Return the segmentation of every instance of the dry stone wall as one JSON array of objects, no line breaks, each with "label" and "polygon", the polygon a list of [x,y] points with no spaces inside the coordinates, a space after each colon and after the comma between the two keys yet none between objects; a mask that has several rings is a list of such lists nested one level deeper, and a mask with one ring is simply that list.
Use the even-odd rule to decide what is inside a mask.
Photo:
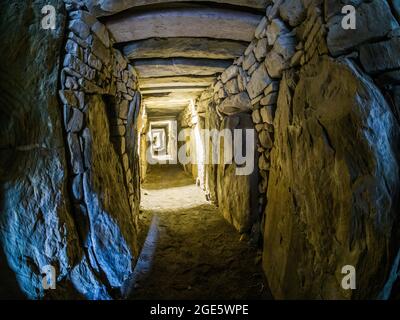
[{"label": "dry stone wall", "polygon": [[[256,130],[257,144],[256,150],[255,169],[251,176],[237,176],[234,169],[235,164],[230,165],[227,171],[223,164],[219,165],[217,171],[214,164],[207,165],[206,184],[206,189],[211,199],[218,203],[224,216],[241,232],[250,234],[253,242],[257,244],[263,231],[262,222],[263,213],[266,202],[266,194],[270,165],[270,153],[273,146],[274,136],[274,118],[279,88],[279,83],[283,70],[289,66],[296,47],[295,35],[288,30],[278,19],[274,20],[271,28],[273,32],[267,37],[266,29],[270,24],[266,15],[262,20],[256,30],[254,39],[242,55],[234,61],[233,65],[226,69],[217,80],[212,89],[211,97],[201,97],[197,104],[204,110],[207,124],[219,130],[236,123],[232,129],[243,129],[250,128]],[[232,188],[225,189],[232,185],[237,185],[237,192],[232,192]],[[281,32],[285,34],[284,38],[278,36]],[[270,17],[277,13],[269,12]]]},{"label": "dry stone wall", "polygon": [[[75,221],[80,233],[81,246],[85,249],[84,255],[85,261],[78,271],[72,273],[72,281],[77,287],[81,287],[88,298],[107,298],[111,288],[120,288],[132,272],[138,252],[136,245],[136,231],[140,199],[140,169],[137,143],[138,139],[137,121],[141,104],[141,97],[137,87],[137,75],[134,69],[120,52],[112,47],[114,42],[105,26],[89,13],[84,6],[72,2],[67,5],[68,14],[67,35],[59,95],[63,105],[63,113],[70,172],[70,184]],[[86,267],[106,288],[101,292],[96,292],[90,279],[82,280],[82,271]]]},{"label": "dry stone wall", "polygon": [[[367,298],[388,297],[390,290],[387,284],[394,280],[389,277],[398,249],[397,219],[399,178],[398,165],[398,136],[399,130],[393,93],[397,85],[387,74],[397,74],[399,57],[393,54],[398,35],[399,26],[387,1],[358,1],[356,5],[357,29],[347,31],[341,27],[343,5],[335,1],[295,1],[275,1],[276,18],[296,37],[295,50],[289,64],[283,68],[274,123],[276,137],[271,155],[271,164],[265,216],[264,258],[263,265],[274,295],[278,298]],[[357,273],[357,290],[343,290],[341,268],[346,265],[355,266]],[[298,10],[286,15],[296,5]],[[267,12],[275,12],[272,6]]]},{"label": "dry stone wall", "polygon": [[147,137],[149,128],[149,122],[147,117],[146,110],[144,106],[142,106],[138,119],[138,125],[137,123],[139,138],[139,151],[140,175],[140,179],[142,183],[144,182],[146,177],[148,166],[147,151],[149,146],[149,142]]},{"label": "dry stone wall", "polygon": [[[1,250],[1,297],[51,298],[66,299],[70,298],[109,299],[121,297],[121,288],[133,270],[138,253],[136,245],[136,223],[140,198],[136,124],[141,101],[137,86],[136,73],[119,51],[112,48],[113,41],[105,27],[86,11],[78,1],[42,1],[1,4],[1,30],[6,36],[2,40],[2,46],[11,49],[2,51],[1,67],[2,85],[1,105],[2,135],[5,139],[1,146],[1,178],[2,193],[0,228]],[[41,9],[48,4],[53,5],[57,11],[56,30],[41,29]],[[54,268],[56,279],[56,290],[45,290],[42,284],[43,272],[49,272],[50,267]]]}]

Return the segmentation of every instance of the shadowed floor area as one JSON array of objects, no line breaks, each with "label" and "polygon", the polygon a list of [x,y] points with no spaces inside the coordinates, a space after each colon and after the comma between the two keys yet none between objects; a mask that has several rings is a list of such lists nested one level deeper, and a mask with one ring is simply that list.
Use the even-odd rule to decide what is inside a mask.
[{"label": "shadowed floor area", "polygon": [[129,298],[136,299],[267,299],[271,297],[264,278],[261,267],[261,253],[244,242],[239,241],[240,236],[233,227],[228,224],[218,212],[217,208],[205,201],[204,193],[194,184],[193,180],[178,167],[169,166],[151,168],[143,188],[142,212],[140,241],[143,248],[131,284],[133,288]]}]

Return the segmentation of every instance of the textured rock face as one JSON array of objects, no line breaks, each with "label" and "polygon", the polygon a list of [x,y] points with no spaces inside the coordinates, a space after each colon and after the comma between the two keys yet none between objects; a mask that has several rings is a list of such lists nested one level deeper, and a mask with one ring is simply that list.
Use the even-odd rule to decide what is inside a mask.
[{"label": "textured rock face", "polygon": [[327,1],[332,3],[331,7],[328,4],[326,14],[328,17],[335,15],[328,23],[328,28],[329,30],[327,38],[328,46],[333,55],[338,55],[344,53],[355,46],[368,41],[372,41],[377,38],[386,36],[392,30],[399,26],[398,23],[392,14],[389,6],[386,1],[358,1],[363,3],[357,7],[357,28],[354,30],[346,30],[342,28],[341,24],[343,17],[340,13],[342,7],[338,4],[333,5],[334,1]]},{"label": "textured rock face", "polygon": [[[340,1],[276,0],[267,7],[266,13],[255,33],[255,37],[244,53],[223,73],[214,86],[213,102],[218,110],[233,99],[227,80],[237,78],[239,93],[247,91],[251,101],[251,117],[258,135],[259,201],[258,211],[264,242],[264,256],[263,265],[275,298],[364,298],[389,297],[394,283],[394,292],[399,286],[395,274],[398,269],[396,257],[399,245],[398,220],[395,216],[398,204],[398,152],[396,148],[400,105],[400,72],[398,52],[398,1]],[[357,290],[353,292],[341,290],[341,267],[348,264],[355,265],[357,273]],[[343,18],[342,9],[346,3],[356,6],[357,30],[344,30],[340,24]],[[215,179],[208,182],[211,187],[217,187],[221,180]],[[227,118],[219,111],[219,122]],[[343,55],[349,55],[353,62],[346,61]],[[218,196],[218,203],[225,201]]]},{"label": "textured rock face", "polygon": [[160,8],[149,13],[137,10],[133,11],[132,15],[118,15],[106,20],[106,25],[113,35],[117,42],[126,42],[146,39],[158,37],[200,37],[220,39],[227,39],[227,35],[230,35],[228,39],[242,41],[251,41],[254,30],[258,23],[261,16],[244,11],[239,13],[228,8],[211,8],[199,6],[196,9],[183,7],[178,10],[171,8]]},{"label": "textured rock face", "polygon": [[[302,3],[298,4],[293,1],[277,1],[267,9],[267,16],[263,17],[255,31],[255,37],[242,55],[235,60],[233,64],[222,73],[217,82],[213,87],[213,95],[206,111],[206,119],[214,119],[216,112],[219,117],[218,121],[222,123],[228,119],[235,119],[235,116],[251,119],[253,123],[252,128],[256,130],[255,135],[257,139],[255,166],[254,176],[245,178],[235,175],[232,165],[219,171],[217,176],[214,166],[208,164],[207,169],[206,193],[219,204],[224,215],[240,232],[248,233],[253,243],[261,243],[260,238],[263,228],[262,223],[270,165],[270,152],[273,147],[274,139],[274,118],[280,79],[284,70],[290,67],[296,45],[295,32],[291,32],[288,25],[297,25],[305,15],[305,9]],[[280,7],[284,20],[280,19],[278,15]],[[218,190],[218,196],[214,196],[214,190]],[[245,201],[239,194],[243,193]],[[216,129],[222,129],[217,125]],[[232,190],[241,190],[237,192]],[[248,197],[250,191],[251,197]]]},{"label": "textured rock face", "polygon": [[[209,154],[208,164],[205,167],[205,182],[204,180],[206,197],[211,201],[216,204],[218,203],[217,184],[218,165],[212,163],[212,154]],[[206,103],[205,110],[205,127],[211,130],[215,129],[218,130],[220,123],[217,113],[214,111],[213,106],[211,99],[208,99]],[[209,143],[212,143],[211,137]]]},{"label": "textured rock face", "polygon": [[[0,153],[1,169],[0,241],[6,260],[1,260],[2,269],[7,263],[19,288],[8,288],[2,282],[9,280],[2,275],[0,287],[7,293],[22,291],[24,295],[30,298],[43,297],[41,268],[54,263],[59,278],[64,281],[70,267],[75,259],[80,255],[74,223],[71,215],[67,187],[67,177],[61,115],[57,99],[57,88],[60,52],[63,32],[61,27],[65,18],[62,1],[38,1],[33,4],[29,2],[22,2],[12,5],[2,1],[0,13],[2,35],[1,42],[2,48],[11,48],[1,51],[0,77],[1,95],[0,94],[1,149]],[[58,28],[52,32],[40,29],[41,7],[50,3],[55,6],[59,13],[57,17]]]},{"label": "textured rock face", "polygon": [[132,43],[124,47],[123,51],[129,59],[156,58],[168,58],[175,57],[192,58],[225,59],[233,59],[241,54],[246,49],[246,43],[226,40],[222,40],[195,38],[157,38],[149,39]]},{"label": "textured rock face", "polygon": [[400,60],[398,55],[400,51],[400,37],[396,37],[384,42],[369,44],[362,46],[360,52],[360,59],[363,66],[367,72],[372,73],[377,73],[392,69],[400,68]]},{"label": "textured rock face", "polygon": [[[217,194],[219,201],[219,207],[222,214],[240,233],[249,233],[257,217],[257,191],[258,175],[257,170],[253,170],[252,174],[241,176],[236,174],[236,164],[226,164],[222,163],[218,165],[217,180]],[[253,129],[254,127],[250,114],[240,113],[232,116],[226,117],[224,122],[220,129],[227,129],[231,130],[238,129]],[[232,148],[233,145],[220,143],[220,154],[223,155],[225,148]],[[251,143],[251,141],[247,141],[244,143]]]},{"label": "textured rock face", "polygon": [[251,99],[255,98],[262,93],[265,88],[271,83],[271,80],[269,76],[266,68],[264,64],[260,66],[257,69],[253,74],[247,86],[247,90]]},{"label": "textured rock face", "polygon": [[110,128],[107,117],[106,110],[107,106],[99,96],[93,96],[88,103],[87,127],[90,137],[89,156],[91,160],[91,167],[83,176],[83,187],[87,212],[88,232],[87,236],[83,235],[83,239],[87,239],[86,246],[90,244],[99,266],[106,276],[109,284],[113,287],[120,287],[133,270],[134,260],[137,253],[134,220],[130,209],[129,200],[125,187],[125,181],[124,171],[110,140]]},{"label": "textured rock face", "polygon": [[242,92],[242,93],[235,95],[231,96],[224,100],[218,108],[220,112],[221,112],[227,115],[231,115],[240,112],[245,112],[251,110],[251,101],[247,93],[246,92]]},{"label": "textured rock face", "polygon": [[[185,1],[181,0],[176,1],[172,0],[123,0],[125,1],[117,0],[84,0],[88,7],[99,16],[114,13],[139,6],[148,5],[152,5],[161,3],[176,2]],[[239,5],[252,8],[264,9],[266,4],[267,0],[213,0],[213,2],[217,3],[233,5]],[[202,1],[200,0],[195,0],[193,2]]]},{"label": "textured rock face", "polygon": [[[188,53],[186,58],[175,52],[177,59],[162,63],[138,61],[138,68],[149,71],[148,77],[168,76],[161,79],[148,78],[148,84],[193,81],[208,84],[213,81],[211,75],[224,71],[213,87],[196,101],[199,127],[213,129],[255,128],[258,136],[256,162],[259,170],[248,176],[237,176],[235,164],[205,165],[204,186],[208,198],[218,204],[224,217],[241,232],[258,241],[261,232],[265,238],[263,266],[275,298],[389,298],[393,286],[399,290],[398,270],[399,224],[398,211],[399,187],[398,148],[400,111],[399,0],[276,0],[262,2],[268,7],[247,50],[231,65],[230,61],[191,63],[191,55],[204,54],[204,47],[180,45]],[[0,296],[37,298],[69,298],[112,299],[132,271],[137,252],[135,223],[140,199],[137,145],[137,120],[140,104],[135,70],[114,46],[106,27],[84,9],[67,0],[68,22],[61,1],[1,4],[0,23],[2,50],[0,54],[1,117],[0,170]],[[99,1],[93,11],[103,14],[142,4],[159,3],[163,0]],[[40,30],[40,8],[49,3],[55,5],[58,13],[57,30]],[[346,264],[356,266],[358,291],[341,290],[342,268]],[[341,9],[346,2],[357,7],[357,30],[343,30]],[[250,40],[251,34],[241,29],[233,19],[226,28],[216,29],[210,24],[202,31],[225,39],[229,31],[247,36],[242,40]],[[56,267],[57,291],[43,291],[41,269],[48,264]],[[144,27],[127,31],[141,39],[146,32],[154,32],[145,21]],[[206,10],[219,26],[226,15]],[[165,27],[166,35],[177,26],[174,18]],[[188,31],[190,36],[199,36],[195,23]],[[225,55],[224,50],[210,49],[215,56]],[[199,13],[185,10],[189,17],[199,18]],[[197,174],[202,166],[194,165],[188,168]],[[149,42],[151,56],[154,52],[154,42]],[[238,0],[215,2],[240,4]],[[61,46],[67,54],[60,58]],[[347,54],[352,58],[332,58]],[[161,18],[155,14],[148,21]],[[216,44],[217,39],[202,45]],[[61,104],[56,100],[58,88]],[[142,150],[147,143],[142,139]],[[172,78],[178,72],[183,76]]]},{"label": "textured rock face", "polygon": [[[41,8],[49,2],[38,1],[33,4],[1,4],[1,31],[8,36],[1,38],[2,46],[10,49],[1,52],[1,153],[1,197],[0,236],[1,248],[1,297],[62,298],[110,299],[118,295],[116,291],[132,271],[137,253],[135,233],[135,214],[138,210],[138,174],[132,177],[132,172],[138,173],[137,160],[132,150],[136,150],[135,136],[130,129],[135,127],[140,100],[132,98],[136,95],[135,72],[118,51],[112,50],[107,30],[93,17],[72,5],[68,5],[69,22],[65,22],[67,15],[62,1],[49,1],[57,9],[57,27],[54,31],[41,29]],[[57,278],[56,289],[45,291],[42,284],[45,266],[54,266]],[[66,52],[65,57],[60,56],[64,45]],[[61,41],[67,33],[66,42]],[[66,24],[69,30],[61,29]],[[61,90],[57,99],[60,81]],[[127,160],[127,152],[132,158]]]},{"label": "textured rock face", "polygon": [[[289,88],[290,80],[288,76],[282,80],[275,123],[277,130],[275,145],[271,155],[271,166],[266,213],[264,249],[264,268],[275,298],[372,298],[377,297],[385,282],[390,267],[385,261],[390,258],[395,244],[388,245],[396,220],[396,199],[399,187],[396,153],[394,142],[399,132],[389,107],[379,90],[369,79],[362,75],[349,60],[334,61],[329,58],[321,58],[306,66],[300,73],[294,92]],[[358,266],[357,290],[352,293],[341,289],[341,268],[345,265]]]},{"label": "textured rock face", "polygon": [[74,217],[79,233],[80,246],[84,248],[84,254],[78,265],[74,267],[71,273],[71,280],[76,289],[87,299],[109,299],[114,297],[132,272],[137,254],[135,225],[140,201],[139,184],[139,169],[137,149],[137,118],[140,107],[140,95],[137,91],[136,72],[120,52],[112,48],[113,41],[105,27],[82,8],[71,7],[68,13],[68,37],[61,78],[60,98],[64,105],[64,119],[71,169],[70,178],[72,189]]},{"label": "textured rock face", "polygon": [[[210,148],[205,154],[208,158],[204,159],[206,164],[186,165],[185,170],[190,172],[194,178],[198,179],[206,194],[206,198],[216,204],[220,209],[221,214],[242,234],[250,234],[254,225],[258,222],[258,174],[257,169],[258,155],[254,152],[253,169],[246,175],[237,174],[239,167],[234,163],[234,159],[226,159],[221,161],[227,148],[234,152],[234,144],[228,139],[213,139],[210,134],[208,144],[203,145]],[[230,95],[220,105],[215,104],[213,97],[213,88],[204,92],[197,102],[195,107],[201,128],[221,132],[226,129],[234,136],[234,129],[254,130],[251,112],[251,102],[246,91],[236,95]],[[195,128],[193,108],[188,107],[180,116],[180,127],[185,128],[190,127]],[[238,67],[231,67],[221,76],[228,86],[230,81],[236,80]],[[254,143],[253,150],[256,150],[256,140],[246,141],[245,131],[242,131],[242,153],[247,154],[247,144]],[[215,157],[219,149],[220,163],[215,163]],[[193,150],[187,150],[187,153],[193,153]],[[250,166],[250,160],[245,164]]]}]

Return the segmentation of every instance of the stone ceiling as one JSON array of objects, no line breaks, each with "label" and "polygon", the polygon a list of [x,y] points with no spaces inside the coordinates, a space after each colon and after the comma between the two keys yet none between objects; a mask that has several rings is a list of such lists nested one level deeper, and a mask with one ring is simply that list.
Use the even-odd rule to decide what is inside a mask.
[{"label": "stone ceiling", "polygon": [[132,62],[139,74],[140,87],[149,116],[158,116],[176,114],[183,110],[188,104],[191,99],[196,99],[202,91],[213,83],[217,75],[227,68],[232,63],[233,59],[241,55],[253,38],[254,32],[264,13],[268,0],[216,0],[212,1],[148,0],[86,0],[89,10],[97,16],[108,28],[116,40],[116,44]]}]

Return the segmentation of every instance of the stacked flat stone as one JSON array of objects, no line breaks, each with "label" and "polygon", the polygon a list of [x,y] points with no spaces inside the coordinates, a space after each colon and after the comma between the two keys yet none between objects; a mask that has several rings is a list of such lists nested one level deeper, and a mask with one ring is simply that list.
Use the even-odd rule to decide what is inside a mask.
[{"label": "stacked flat stone", "polygon": [[132,167],[128,157],[126,145],[126,135],[128,131],[129,119],[140,107],[140,94],[138,90],[136,70],[130,65],[128,60],[117,50],[112,47],[114,41],[105,26],[89,13],[73,2],[67,6],[69,18],[68,23],[68,34],[65,47],[66,53],[61,74],[61,89],[59,93],[64,109],[64,122],[69,150],[71,166],[73,174],[72,181],[73,195],[80,207],[84,206],[82,180],[83,174],[91,167],[90,150],[91,135],[86,125],[87,109],[91,107],[88,103],[90,95],[105,95],[113,97],[110,109],[110,124],[111,138],[120,156],[121,163],[124,171],[131,209],[133,214],[138,211],[138,207],[135,203],[135,191],[138,187],[132,177]]},{"label": "stacked flat stone", "polygon": [[270,168],[270,152],[273,146],[274,136],[274,120],[280,80],[284,71],[290,68],[292,58],[296,51],[296,33],[292,30],[291,26],[298,17],[291,17],[291,21],[284,21],[278,12],[283,1],[276,1],[266,9],[266,14],[256,29],[254,38],[242,56],[236,59],[233,65],[223,72],[213,87],[214,94],[213,96],[217,111],[221,118],[243,112],[252,113],[252,117],[258,137],[258,150],[259,155],[258,166],[260,171],[259,196],[259,209],[260,215],[265,209],[265,195],[268,183],[268,172]]},{"label": "stacked flat stone", "polygon": [[[329,161],[339,161],[337,157],[348,157],[342,144],[352,144],[353,140],[368,144],[373,153],[362,157],[373,157],[377,162],[388,161],[395,167],[392,151],[383,154],[368,134],[348,137],[343,130],[374,131],[388,151],[390,143],[384,138],[397,130],[390,111],[399,120],[400,101],[399,97],[400,71],[399,23],[400,9],[397,0],[367,1],[354,1],[357,21],[355,30],[346,30],[342,26],[344,4],[334,0],[317,1],[275,0],[273,5],[267,8],[267,23],[266,33],[268,41],[275,39],[276,31],[280,30],[273,46],[273,52],[268,52],[265,60],[269,77],[278,79],[279,91],[274,121],[275,139],[271,154],[270,173],[265,214],[264,253],[264,267],[274,296],[280,298],[291,298],[301,296],[317,296],[326,291],[326,298],[344,298],[377,297],[376,275],[371,271],[363,274],[365,285],[360,295],[344,290],[333,293],[326,289],[336,286],[335,278],[328,280],[311,269],[309,260],[323,273],[327,270],[337,274],[341,267],[340,261],[325,263],[327,257],[350,241],[347,235],[337,243],[324,237],[328,229],[320,225],[333,226],[329,236],[341,234],[346,227],[330,220],[359,222],[366,213],[358,207],[360,203],[368,203],[370,212],[388,212],[393,209],[390,204],[383,209],[381,203],[373,201],[375,195],[352,196],[356,199],[351,210],[337,208],[345,199],[338,198],[330,205],[330,198],[336,188],[343,190],[349,187],[342,172],[333,173]],[[302,289],[290,283],[282,284],[280,279],[289,276],[288,271],[276,272],[288,259],[292,259],[296,270],[304,276]],[[375,229],[368,237],[370,255],[374,261],[379,261],[380,243],[381,234],[373,227],[374,223],[366,222],[365,229]],[[381,168],[364,174],[379,186],[387,182],[383,176],[389,172]],[[392,181],[392,187],[382,187],[377,193],[389,198],[396,183]],[[371,263],[357,257],[352,264],[372,270]],[[323,189],[312,177],[312,170],[327,170],[315,176],[318,181],[323,181]],[[360,155],[364,151],[356,145],[347,154]],[[255,112],[252,117],[255,122],[265,122],[265,117]],[[343,165],[344,171],[353,172],[354,164]],[[292,249],[289,244],[294,239],[303,244]],[[341,181],[336,187],[325,184],[327,180]],[[316,202],[302,193],[318,194]],[[312,288],[312,283],[325,283],[323,288]],[[287,60],[281,62],[282,52],[290,53]],[[361,235],[354,248],[367,240]],[[362,249],[353,249],[351,254],[361,255]],[[388,221],[382,224],[391,229],[393,221]],[[387,278],[381,277],[380,284],[382,288]],[[262,160],[259,167],[266,168],[266,161]],[[390,247],[397,252],[397,245],[392,242]],[[346,261],[352,261],[350,255],[344,254]],[[297,227],[304,236],[295,235]],[[312,253],[307,249],[298,250],[304,245],[311,249]],[[317,144],[322,142],[322,150],[318,150]],[[319,217],[321,207],[326,209]],[[363,171],[361,163],[357,170]],[[373,282],[375,289],[369,289]],[[295,42],[286,37],[294,37]],[[374,268],[380,268],[378,262]]]}]

